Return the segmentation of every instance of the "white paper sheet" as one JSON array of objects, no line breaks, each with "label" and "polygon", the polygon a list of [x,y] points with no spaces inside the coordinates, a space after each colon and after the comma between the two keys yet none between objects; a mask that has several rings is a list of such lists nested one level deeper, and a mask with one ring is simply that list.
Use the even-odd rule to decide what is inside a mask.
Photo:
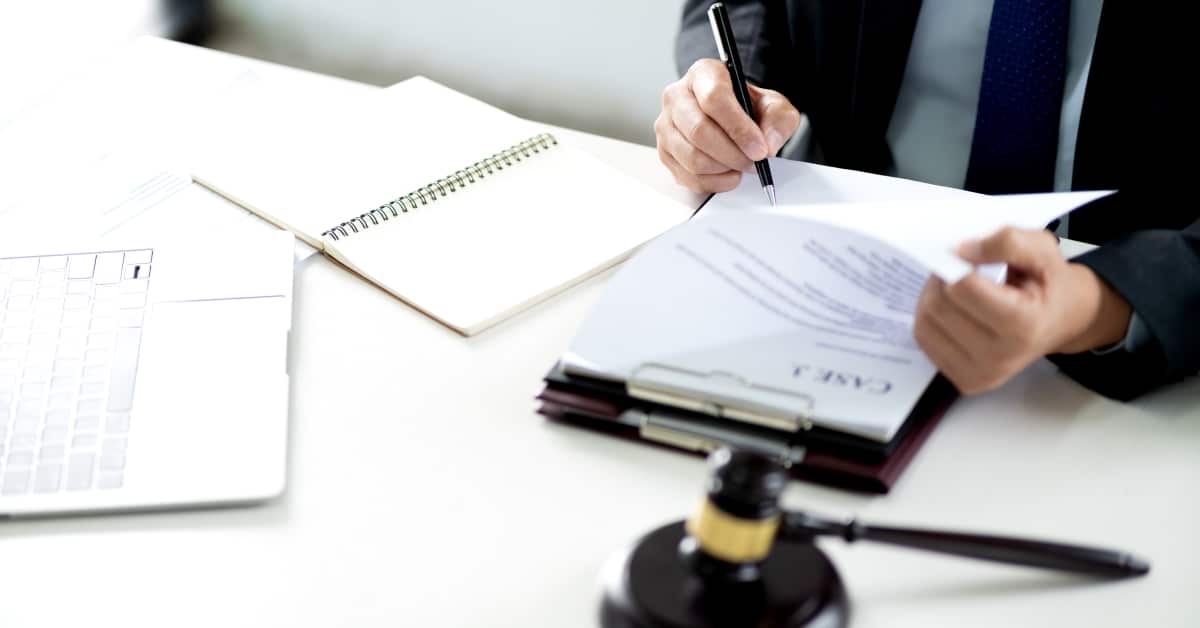
[{"label": "white paper sheet", "polygon": [[[931,187],[855,173],[874,194],[865,194],[876,202],[765,206],[757,180],[749,177],[736,192],[715,197],[697,219],[672,230],[645,248],[622,269],[575,338],[564,361],[568,371],[628,382],[648,365],[694,374],[693,393],[702,396],[718,388],[728,401],[731,381],[742,387],[744,406],[773,407],[781,414],[803,414],[816,424],[882,441],[891,440],[937,371],[910,336],[917,298],[932,269],[950,282],[970,271],[971,266],[953,256],[953,249],[964,239],[983,236],[1005,225],[1035,228],[1105,193],[1087,193],[994,197],[926,189]],[[842,175],[804,164],[779,162],[772,167],[779,174]],[[898,189],[911,197],[890,202],[878,200]]]}]

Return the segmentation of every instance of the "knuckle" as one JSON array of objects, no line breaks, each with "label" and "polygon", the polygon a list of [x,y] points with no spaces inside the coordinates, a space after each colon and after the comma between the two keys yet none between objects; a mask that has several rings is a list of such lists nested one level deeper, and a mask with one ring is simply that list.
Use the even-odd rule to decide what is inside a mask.
[{"label": "knuckle", "polygon": [[788,134],[794,133],[799,126],[801,121],[801,114],[796,108],[789,105],[789,107],[784,111],[783,118],[783,123]]},{"label": "knuckle", "polygon": [[696,179],[680,171],[676,170],[674,173],[674,177],[677,183],[691,190],[699,192],[704,191],[698,183]]},{"label": "knuckle", "polygon": [[734,189],[739,185],[741,178],[740,174],[734,173],[729,173],[731,174],[717,175],[717,176],[712,187],[712,191],[719,192],[726,192]]},{"label": "knuckle", "polygon": [[705,111],[720,111],[726,104],[726,98],[712,83],[704,83],[706,84],[696,87],[696,94],[697,100],[701,107]]},{"label": "knuckle", "polygon": [[666,117],[664,113],[660,113],[656,118],[653,125],[654,130],[660,145],[665,137],[666,127]]},{"label": "knuckle", "polygon": [[701,116],[697,116],[687,122],[687,127],[684,131],[685,137],[695,145],[706,145],[711,142],[711,137],[715,131],[715,126],[708,118]]},{"label": "knuckle", "polygon": [[721,65],[719,61],[713,58],[701,58],[696,61],[689,67],[688,74],[698,73],[702,73],[706,71],[710,71],[715,67]]},{"label": "knuckle", "polygon": [[681,165],[691,172],[695,173],[699,172],[703,163],[701,152],[693,145],[689,144],[679,150],[680,154],[676,156]]},{"label": "knuckle", "polygon": [[669,84],[663,89],[661,96],[664,108],[669,108],[678,98],[683,85],[682,81],[676,81]]},{"label": "knuckle", "polygon": [[1015,227],[1007,226],[1000,230],[997,240],[1003,249],[1007,250],[1011,250],[1019,244],[1020,238],[1019,232]]},{"label": "knuckle", "polygon": [[745,146],[755,140],[757,131],[753,126],[748,123],[744,124],[735,124],[729,131],[729,136],[740,146]]}]

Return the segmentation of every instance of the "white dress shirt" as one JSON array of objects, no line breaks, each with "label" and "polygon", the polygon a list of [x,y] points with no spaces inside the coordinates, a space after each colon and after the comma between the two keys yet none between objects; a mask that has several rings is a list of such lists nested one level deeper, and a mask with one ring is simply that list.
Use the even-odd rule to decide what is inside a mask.
[{"label": "white dress shirt", "polygon": [[[964,187],[971,147],[993,4],[993,0],[923,0],[907,63],[887,135],[895,163],[892,175],[957,188]],[[1099,0],[1071,0],[1066,71],[1060,119],[1054,191],[1070,191],[1078,127],[1103,1]],[[1146,344],[1150,334],[1137,314],[1133,314],[1124,340],[1097,353],[1123,349],[1132,351]],[[1065,235],[1069,218],[1064,218],[1058,228]]]},{"label": "white dress shirt", "polygon": [[[887,135],[895,160],[894,176],[959,188],[964,185],[974,129],[993,3],[989,0],[923,0],[915,30],[906,68]],[[1078,125],[1103,0],[1071,0],[1065,82],[1061,114],[1054,190],[1070,190]]]}]

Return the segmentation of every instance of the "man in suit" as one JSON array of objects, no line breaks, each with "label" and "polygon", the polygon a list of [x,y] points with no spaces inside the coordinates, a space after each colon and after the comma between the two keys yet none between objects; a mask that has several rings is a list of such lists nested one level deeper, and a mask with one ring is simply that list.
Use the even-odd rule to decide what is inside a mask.
[{"label": "man in suit", "polygon": [[1006,262],[1010,270],[1006,285],[994,285],[975,274],[951,286],[931,278],[918,306],[913,335],[928,357],[967,395],[997,387],[1044,354],[1088,388],[1125,400],[1200,371],[1200,212],[1189,194],[1189,162],[1181,155],[1197,146],[1196,115],[1186,109],[1185,87],[1192,72],[1193,9],[1185,2],[1153,9],[1127,0],[726,0],[756,110],[757,125],[737,106],[725,68],[717,59],[706,12],[711,0],[686,0],[676,59],[683,78],[666,88],[656,130],[660,158],[680,183],[700,192],[731,190],[754,161],[779,152],[797,129],[802,111],[812,123],[808,152],[786,156],[990,193],[1115,189],[1120,193],[1074,212],[1065,222],[1065,236],[1102,246],[1071,261],[1063,260],[1049,233],[1011,229],[961,247],[960,255],[973,263]]}]

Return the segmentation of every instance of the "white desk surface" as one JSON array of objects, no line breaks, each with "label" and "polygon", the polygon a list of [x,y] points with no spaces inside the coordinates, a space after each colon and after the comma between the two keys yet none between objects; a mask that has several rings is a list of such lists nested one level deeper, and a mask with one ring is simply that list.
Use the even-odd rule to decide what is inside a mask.
[{"label": "white desk surface", "polygon": [[[252,508],[0,523],[0,626],[472,626],[559,627],[596,625],[598,573],[609,554],[652,526],[687,515],[699,497],[705,474],[703,460],[544,422],[533,410],[541,376],[565,347],[605,283],[596,279],[476,338],[462,339],[317,255],[298,266],[291,355],[292,399],[289,490],[279,501]],[[1194,381],[1125,406],[1093,395],[1041,363],[997,392],[956,403],[890,496],[872,498],[798,483],[789,489],[788,503],[835,516],[861,515],[865,520],[1021,534],[1129,549],[1153,560],[1153,571],[1146,579],[1101,583],[884,547],[825,542],[852,593],[853,626],[1200,626],[1200,498],[1200,386]],[[689,206],[698,199],[673,185],[651,149],[569,132],[581,146]]]}]

